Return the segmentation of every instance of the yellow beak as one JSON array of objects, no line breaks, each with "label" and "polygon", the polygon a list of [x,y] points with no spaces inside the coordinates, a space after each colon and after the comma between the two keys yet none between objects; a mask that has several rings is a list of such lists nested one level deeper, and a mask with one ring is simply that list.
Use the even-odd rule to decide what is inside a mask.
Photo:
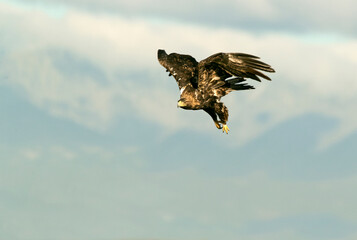
[{"label": "yellow beak", "polygon": [[185,105],[186,104],[182,101],[178,101],[177,106],[178,107],[184,107]]}]

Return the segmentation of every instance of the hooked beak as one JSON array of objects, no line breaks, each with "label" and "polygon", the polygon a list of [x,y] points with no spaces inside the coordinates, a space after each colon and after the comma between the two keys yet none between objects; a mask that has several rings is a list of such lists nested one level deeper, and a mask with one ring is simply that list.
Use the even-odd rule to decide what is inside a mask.
[{"label": "hooked beak", "polygon": [[183,101],[179,100],[177,104],[177,107],[184,107],[185,105],[185,103]]}]

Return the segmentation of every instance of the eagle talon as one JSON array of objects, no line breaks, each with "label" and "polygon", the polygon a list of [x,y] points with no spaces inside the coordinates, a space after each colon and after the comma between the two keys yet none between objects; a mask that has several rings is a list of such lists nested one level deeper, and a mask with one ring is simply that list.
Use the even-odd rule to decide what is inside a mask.
[{"label": "eagle talon", "polygon": [[225,124],[224,125],[223,123],[222,132],[226,132],[227,135],[229,130],[229,129],[227,125]]}]

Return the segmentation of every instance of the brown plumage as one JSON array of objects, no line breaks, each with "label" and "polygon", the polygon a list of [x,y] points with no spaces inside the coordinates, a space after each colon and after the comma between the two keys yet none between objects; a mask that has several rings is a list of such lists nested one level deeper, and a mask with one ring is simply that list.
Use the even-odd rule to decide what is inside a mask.
[{"label": "brown plumage", "polygon": [[191,56],[174,53],[168,54],[163,50],[158,50],[158,59],[161,65],[165,67],[167,72],[175,78],[179,87],[181,94],[178,106],[184,109],[193,110],[197,110],[201,109],[207,112],[212,118],[217,128],[227,133],[229,130],[226,124],[228,120],[228,109],[219,99],[234,90],[240,90],[255,89],[244,81],[248,78],[261,82],[261,78],[268,80],[272,80],[260,71],[271,72],[275,72],[271,66],[258,60],[260,57],[242,53],[218,53],[198,62]]}]

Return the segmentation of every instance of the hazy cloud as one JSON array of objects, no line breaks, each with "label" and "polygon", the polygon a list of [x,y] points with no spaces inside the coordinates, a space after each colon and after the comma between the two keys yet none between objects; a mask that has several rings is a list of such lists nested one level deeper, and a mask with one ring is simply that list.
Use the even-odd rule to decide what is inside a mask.
[{"label": "hazy cloud", "polygon": [[151,1],[139,0],[135,1],[95,0],[82,1],[78,0],[34,0],[22,1],[24,3],[37,3],[37,7],[50,6],[67,6],[94,11],[100,11],[123,15],[129,17],[148,17],[158,19],[162,21],[170,20],[210,26],[216,26],[243,29],[250,31],[276,31],[299,32],[314,32],[339,33],[347,35],[355,35],[357,18],[353,10],[357,8],[357,4],[354,0],[331,1],[327,2],[322,0],[312,1],[305,0],[299,1],[267,0],[246,0],[240,1],[230,0],[218,1],[220,0],[198,1],[194,1],[184,0],[179,2],[171,0],[167,1],[159,0]]},{"label": "hazy cloud", "polygon": [[[355,207],[357,196],[356,191],[350,191],[357,183],[356,176],[316,181],[294,180],[278,180],[262,171],[233,176],[215,176],[192,169],[186,169],[162,172],[151,172],[136,163],[137,151],[122,151],[131,146],[122,146],[117,148],[107,148],[95,145],[70,147],[55,145],[54,146],[6,150],[8,161],[2,163],[1,176],[7,181],[0,181],[0,187],[6,194],[5,202],[6,209],[2,209],[2,217],[7,216],[6,227],[1,234],[13,238],[29,239],[36,238],[49,238],[55,235],[55,239],[70,238],[74,236],[80,239],[93,238],[120,238],[125,235],[135,238],[175,236],[176,239],[216,239],[224,234],[226,239],[262,239],[263,234],[268,239],[288,237],[310,239],[327,235],[333,239],[349,239],[350,235],[356,234],[353,224],[357,222]],[[285,222],[267,230],[262,227],[279,221]],[[105,225],[104,229],[97,227],[99,222]],[[15,231],[24,225],[23,231]],[[37,221],[29,221],[35,216]],[[309,230],[313,226],[314,235]],[[325,228],[333,224],[329,230]],[[260,229],[249,230],[253,227]],[[323,219],[323,224],[318,223]],[[325,219],[331,219],[331,223]]]}]

